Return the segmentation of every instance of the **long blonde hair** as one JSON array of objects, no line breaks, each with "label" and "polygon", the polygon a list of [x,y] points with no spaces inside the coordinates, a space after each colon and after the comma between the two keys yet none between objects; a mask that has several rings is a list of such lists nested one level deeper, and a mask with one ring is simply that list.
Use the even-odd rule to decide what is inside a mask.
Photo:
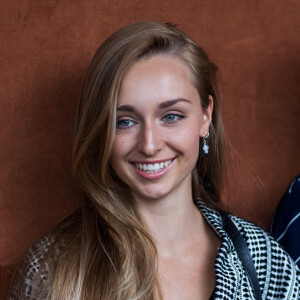
[{"label": "long blonde hair", "polygon": [[220,201],[221,178],[223,167],[223,129],[218,100],[216,81],[216,67],[208,58],[205,52],[193,40],[176,28],[167,23],[151,22],[141,22],[126,27],[118,31],[106,40],[97,51],[90,65],[82,91],[78,112],[73,152],[73,173],[85,196],[85,203],[81,213],[81,221],[69,231],[60,233],[60,239],[67,239],[67,246],[63,247],[57,260],[49,272],[47,299],[86,299],[154,299],[157,291],[157,269],[156,248],[148,229],[131,199],[129,191],[112,170],[109,163],[115,133],[116,115],[116,105],[122,81],[126,73],[134,63],[141,59],[160,54],[169,55],[179,58],[189,67],[193,78],[193,82],[199,93],[203,109],[207,109],[210,94],[214,100],[214,108],[209,138],[210,152],[206,158],[199,156],[197,164],[193,172],[193,195],[200,197],[209,205],[218,208]]}]

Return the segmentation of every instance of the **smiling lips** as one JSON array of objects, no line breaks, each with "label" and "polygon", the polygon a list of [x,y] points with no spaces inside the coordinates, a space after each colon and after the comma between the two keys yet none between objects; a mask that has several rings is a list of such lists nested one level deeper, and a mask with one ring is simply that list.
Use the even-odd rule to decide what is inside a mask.
[{"label": "smiling lips", "polygon": [[138,163],[133,163],[134,169],[140,176],[146,179],[156,179],[161,177],[170,169],[173,164],[175,160],[175,159],[176,158],[165,161],[158,162],[152,163],[148,163],[144,162]]}]

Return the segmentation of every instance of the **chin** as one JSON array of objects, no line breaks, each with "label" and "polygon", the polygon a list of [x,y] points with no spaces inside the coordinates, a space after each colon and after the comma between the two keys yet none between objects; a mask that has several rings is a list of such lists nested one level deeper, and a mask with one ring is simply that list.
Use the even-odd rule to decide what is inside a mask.
[{"label": "chin", "polygon": [[169,191],[165,190],[164,191],[160,189],[161,190],[155,190],[150,188],[146,190],[142,190],[136,191],[136,195],[137,193],[138,197],[141,197],[145,199],[154,200],[158,200],[162,198],[163,198],[169,194]]}]

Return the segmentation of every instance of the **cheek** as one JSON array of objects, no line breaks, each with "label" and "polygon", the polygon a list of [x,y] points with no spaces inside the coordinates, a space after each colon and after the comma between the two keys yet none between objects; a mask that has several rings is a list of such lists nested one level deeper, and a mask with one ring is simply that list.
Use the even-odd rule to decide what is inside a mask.
[{"label": "cheek", "polygon": [[200,140],[199,135],[195,134],[190,134],[189,136],[185,138],[182,142],[185,146],[186,150],[187,155],[188,153],[189,158],[194,160],[197,161],[199,153],[199,142]]},{"label": "cheek", "polygon": [[112,152],[112,161],[114,161],[117,159],[119,159],[126,156],[128,154],[129,154],[134,146],[134,139],[129,137],[129,135],[121,134],[120,135],[116,135],[113,145]]},{"label": "cheek", "polygon": [[179,131],[174,137],[174,142],[176,139],[176,143],[184,149],[187,150],[191,147],[196,147],[199,143],[199,135],[197,135],[193,133],[185,133],[181,134]]},{"label": "cheek", "polygon": [[177,131],[177,133],[171,136],[169,140],[171,141],[172,145],[172,146],[175,150],[183,155],[184,160],[192,164],[196,163],[199,153],[199,145],[200,139],[199,135],[194,132],[181,131]]},{"label": "cheek", "polygon": [[200,134],[200,129],[201,125],[200,122],[194,122],[191,124],[188,125],[190,126],[185,126],[181,128],[178,128],[172,135],[172,139],[178,144],[182,145],[183,148],[187,150],[189,147],[198,148],[199,144]]}]

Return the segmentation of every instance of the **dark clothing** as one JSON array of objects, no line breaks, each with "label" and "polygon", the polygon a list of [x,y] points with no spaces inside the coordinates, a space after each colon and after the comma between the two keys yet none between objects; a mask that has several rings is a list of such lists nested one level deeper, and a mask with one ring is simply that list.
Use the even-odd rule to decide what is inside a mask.
[{"label": "dark clothing", "polygon": [[300,268],[300,175],[294,179],[280,201],[273,218],[271,223],[270,230],[271,234],[277,242],[283,246],[283,247],[291,256]]}]

